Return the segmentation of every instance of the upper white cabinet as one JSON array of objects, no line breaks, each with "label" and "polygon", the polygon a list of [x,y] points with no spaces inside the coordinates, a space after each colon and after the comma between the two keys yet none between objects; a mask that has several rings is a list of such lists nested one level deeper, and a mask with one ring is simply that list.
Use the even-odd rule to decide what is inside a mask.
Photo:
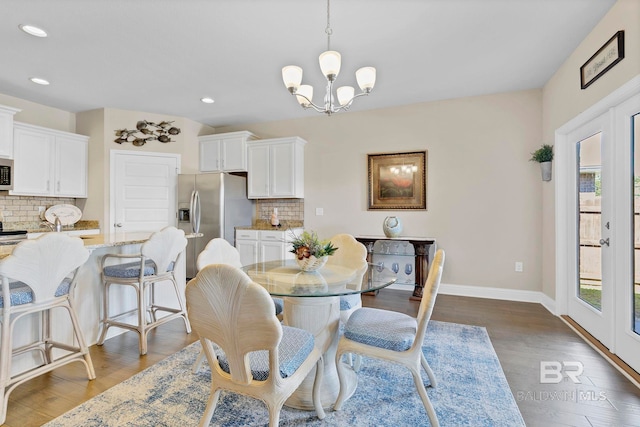
[{"label": "upper white cabinet", "polygon": [[84,136],[21,123],[14,123],[14,185],[9,194],[16,195],[22,195],[83,198],[87,197],[87,177],[88,137]]},{"label": "upper white cabinet", "polygon": [[14,150],[13,147],[13,118],[15,114],[22,110],[0,105],[0,158],[6,158],[13,159]]},{"label": "upper white cabinet", "polygon": [[304,198],[304,147],[306,141],[298,137],[287,137],[254,141],[247,142],[248,170],[248,198],[254,199],[265,198]]},{"label": "upper white cabinet", "polygon": [[208,135],[199,137],[200,157],[200,172],[247,172],[247,153],[246,148],[247,141],[251,141],[257,139],[256,135],[246,131]]}]

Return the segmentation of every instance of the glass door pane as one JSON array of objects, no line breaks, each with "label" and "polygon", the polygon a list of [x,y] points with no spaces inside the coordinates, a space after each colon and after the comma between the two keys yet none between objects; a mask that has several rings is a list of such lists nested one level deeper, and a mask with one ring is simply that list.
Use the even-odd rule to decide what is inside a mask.
[{"label": "glass door pane", "polygon": [[601,221],[602,212],[601,133],[596,134],[577,143],[577,170],[579,175],[577,180],[578,208],[578,267],[577,296],[583,301],[598,311],[602,311],[602,254],[600,240],[602,234]]}]

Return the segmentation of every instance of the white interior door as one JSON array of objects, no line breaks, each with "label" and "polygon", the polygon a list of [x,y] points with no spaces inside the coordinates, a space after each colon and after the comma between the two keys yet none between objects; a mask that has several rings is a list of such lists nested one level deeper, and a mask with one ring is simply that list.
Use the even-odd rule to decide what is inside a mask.
[{"label": "white interior door", "polygon": [[175,224],[177,176],[180,168],[180,154],[173,154],[112,150],[111,155],[111,232],[156,231],[166,226]]}]

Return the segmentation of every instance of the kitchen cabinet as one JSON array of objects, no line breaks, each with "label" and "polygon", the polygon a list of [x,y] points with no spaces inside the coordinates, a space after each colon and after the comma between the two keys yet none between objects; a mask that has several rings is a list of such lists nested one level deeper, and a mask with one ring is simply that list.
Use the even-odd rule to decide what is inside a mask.
[{"label": "kitchen cabinet", "polygon": [[292,248],[291,243],[294,234],[299,235],[303,230],[298,228],[290,230],[236,230],[235,244],[240,254],[242,265],[248,265],[262,262],[294,258],[294,255],[288,251]]},{"label": "kitchen cabinet", "polygon": [[18,195],[87,198],[87,177],[88,137],[84,136],[21,123],[14,123],[14,185],[9,194]]},{"label": "kitchen cabinet", "polygon": [[281,138],[260,140],[247,142],[248,169],[247,173],[248,181],[248,197],[252,199],[269,198],[304,198],[304,147],[306,141],[298,137]]},{"label": "kitchen cabinet", "polygon": [[247,131],[234,132],[210,135],[199,137],[200,163],[200,172],[247,172],[247,141],[256,140],[257,136]]},{"label": "kitchen cabinet", "polygon": [[0,105],[0,158],[6,158],[13,159],[14,150],[13,149],[14,144],[13,137],[14,115],[21,110],[14,108]]}]

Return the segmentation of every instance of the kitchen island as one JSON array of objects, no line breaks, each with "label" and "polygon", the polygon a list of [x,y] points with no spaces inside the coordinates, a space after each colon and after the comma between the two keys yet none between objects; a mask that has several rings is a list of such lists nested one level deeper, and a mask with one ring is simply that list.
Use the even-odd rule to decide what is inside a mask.
[{"label": "kitchen island", "polygon": [[[107,254],[134,254],[139,253],[141,244],[148,240],[152,232],[121,232],[111,234],[83,235],[79,236],[91,253],[89,259],[78,271],[78,277],[74,300],[81,328],[88,346],[95,344],[99,335],[102,303],[102,293],[103,289],[100,272],[100,265],[102,257]],[[35,337],[39,327],[38,317],[34,315],[23,318],[16,326],[15,340],[14,345],[18,346],[28,342]],[[111,290],[111,298],[112,304],[118,304],[123,310],[136,308],[136,295],[132,288],[126,287],[120,287]],[[64,342],[71,342],[73,338],[71,326],[64,313],[57,314],[54,309],[53,333],[57,340]],[[38,354],[24,354],[14,359],[14,372],[19,372],[32,367],[40,359]],[[160,303],[171,307],[176,305],[174,293],[171,284],[159,287],[155,297]],[[186,282],[184,257],[181,257],[176,267],[176,278],[183,293]],[[1,245],[0,250],[0,258],[8,256],[16,245]],[[125,332],[119,328],[110,328],[106,339]],[[192,238],[198,236],[192,234],[185,237]]]}]

